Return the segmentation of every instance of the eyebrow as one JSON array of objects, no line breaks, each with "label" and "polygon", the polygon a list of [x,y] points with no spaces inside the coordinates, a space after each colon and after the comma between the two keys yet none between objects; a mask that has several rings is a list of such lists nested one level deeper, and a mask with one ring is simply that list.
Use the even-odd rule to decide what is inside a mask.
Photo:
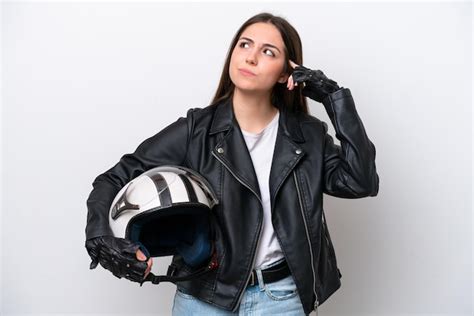
[{"label": "eyebrow", "polygon": [[[275,48],[279,52],[281,53],[280,49],[274,45],[268,43],[264,43],[263,46],[267,46]],[[253,43],[255,42],[251,39],[246,37],[242,37],[238,40],[245,39]]]}]

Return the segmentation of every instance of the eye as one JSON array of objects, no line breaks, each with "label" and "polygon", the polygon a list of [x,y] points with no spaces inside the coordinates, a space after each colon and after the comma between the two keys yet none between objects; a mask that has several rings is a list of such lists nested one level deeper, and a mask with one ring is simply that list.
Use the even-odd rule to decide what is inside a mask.
[{"label": "eye", "polygon": [[241,42],[239,45],[239,47],[244,47],[242,45],[248,44],[248,42]]},{"label": "eye", "polygon": [[271,52],[271,55],[269,56],[275,57],[275,55],[272,50],[268,49],[265,50]]},{"label": "eye", "polygon": [[[272,55],[265,54],[272,57],[275,57],[275,55],[272,50],[268,49],[265,49],[265,51],[269,51],[271,54]],[[244,41],[240,43],[239,46],[239,47],[243,47],[243,45],[248,44],[250,43]]]}]

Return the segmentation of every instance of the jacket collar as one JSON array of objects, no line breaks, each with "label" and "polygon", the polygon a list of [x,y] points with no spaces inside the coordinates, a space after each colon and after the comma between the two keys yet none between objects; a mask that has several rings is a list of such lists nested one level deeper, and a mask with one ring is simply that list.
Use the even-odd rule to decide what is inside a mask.
[{"label": "jacket collar", "polygon": [[[230,129],[231,127],[236,128],[240,128],[235,118],[233,107],[232,96],[217,105],[209,133],[210,135]],[[296,142],[300,143],[305,141],[300,126],[297,115],[289,111],[284,105],[283,107],[280,107],[279,130]]]},{"label": "jacket collar", "polygon": [[[231,173],[240,182],[249,189],[262,201],[258,182],[250,154],[248,150],[240,128],[234,114],[232,100],[230,98],[225,101],[217,105],[208,135],[215,134],[221,132],[226,132],[220,139],[212,150],[212,153]],[[299,161],[306,153],[304,149],[298,143],[305,142],[301,129],[297,115],[291,112],[284,107],[280,107],[280,113],[278,131],[272,159],[269,182],[271,200],[273,205],[279,189],[284,181],[294,168]]]}]

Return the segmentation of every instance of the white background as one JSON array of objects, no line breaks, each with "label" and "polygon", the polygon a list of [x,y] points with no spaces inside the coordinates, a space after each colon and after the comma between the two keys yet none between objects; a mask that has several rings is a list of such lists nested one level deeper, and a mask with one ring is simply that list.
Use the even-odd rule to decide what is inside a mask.
[{"label": "white background", "polygon": [[[325,209],[342,276],[342,287],[319,308],[320,315],[472,315],[472,224],[472,4],[468,2],[414,3],[336,2],[238,3],[140,3],[110,2],[64,2],[2,2],[1,197],[1,315],[70,313],[85,314],[169,315],[176,286],[170,283],[140,285],[115,277],[101,267],[89,271],[90,260],[85,249],[86,200],[92,188],[93,179],[116,163],[123,154],[134,151],[137,145],[186,113],[189,107],[206,107],[214,95],[230,41],[241,24],[252,15],[265,11],[284,16],[299,31],[303,44],[305,67],[323,70],[328,77],[351,89],[358,112],[377,151],[376,162],[380,180],[378,197],[353,200],[325,196]],[[334,130],[321,103],[309,102],[311,113],[327,122],[333,136]],[[154,259],[153,273],[165,273],[170,257]]]}]

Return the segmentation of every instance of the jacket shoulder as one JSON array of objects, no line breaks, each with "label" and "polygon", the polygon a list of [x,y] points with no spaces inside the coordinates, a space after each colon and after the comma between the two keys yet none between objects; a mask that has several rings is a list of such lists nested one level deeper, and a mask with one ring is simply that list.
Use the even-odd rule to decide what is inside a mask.
[{"label": "jacket shoulder", "polygon": [[209,122],[213,116],[216,107],[212,105],[206,105],[208,106],[196,107],[190,108],[188,111],[188,117],[189,115],[192,119],[194,125]]},{"label": "jacket shoulder", "polygon": [[305,113],[300,111],[299,110],[296,114],[298,118],[300,125],[303,127],[309,124],[309,125],[314,127],[315,124],[319,129],[319,127],[324,128],[325,122],[309,113]]},{"label": "jacket shoulder", "polygon": [[189,122],[190,128],[189,132],[191,137],[193,137],[197,130],[203,130],[201,129],[209,130],[211,125],[215,110],[215,106],[208,105],[206,106],[198,107],[194,107],[189,109],[187,114]]},{"label": "jacket shoulder", "polygon": [[208,105],[206,106],[189,108],[188,113],[192,113],[192,115],[196,118],[203,116],[210,115],[214,112],[215,108],[216,107],[212,105]]}]

